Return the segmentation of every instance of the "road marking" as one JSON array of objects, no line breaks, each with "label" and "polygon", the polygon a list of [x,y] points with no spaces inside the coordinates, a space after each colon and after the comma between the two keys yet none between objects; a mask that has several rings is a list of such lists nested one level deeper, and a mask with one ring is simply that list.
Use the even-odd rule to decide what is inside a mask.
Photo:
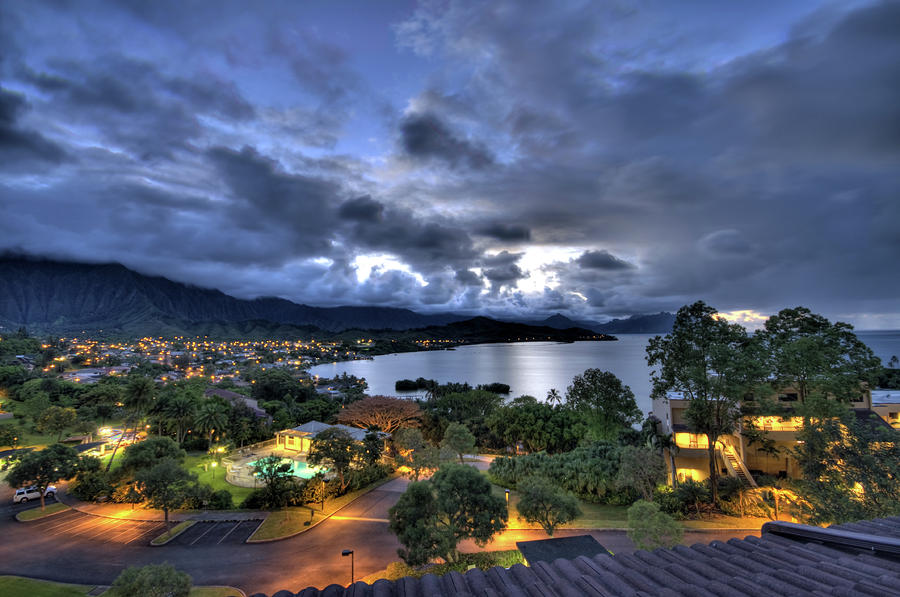
[{"label": "road marking", "polygon": [[193,540],[189,545],[193,545],[207,534],[220,523],[207,523],[209,524],[209,528],[203,533]]},{"label": "road marking", "polygon": [[[125,542],[125,544],[129,544],[150,534],[155,532],[159,532],[161,529],[159,524],[154,524],[128,541]],[[165,525],[162,526],[165,527]]]},{"label": "road marking", "polygon": [[376,522],[388,523],[391,522],[387,519],[362,517],[348,516],[343,516],[335,515],[330,518],[333,520],[349,520],[353,521]]},{"label": "road marking", "polygon": [[240,522],[236,522],[232,528],[228,530],[228,531],[222,538],[221,537],[217,543],[217,544],[221,544],[223,540],[227,537],[236,529],[240,526]]},{"label": "road marking", "polygon": [[[264,521],[265,520],[259,520],[258,522],[247,535],[243,542],[246,543],[253,534],[257,531]],[[252,522],[256,522],[258,521],[250,521]]]}]

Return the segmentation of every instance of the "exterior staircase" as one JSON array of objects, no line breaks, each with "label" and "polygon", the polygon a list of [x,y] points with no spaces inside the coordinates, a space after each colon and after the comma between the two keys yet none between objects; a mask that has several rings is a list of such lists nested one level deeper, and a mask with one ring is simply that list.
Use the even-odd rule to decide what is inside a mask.
[{"label": "exterior staircase", "polygon": [[754,488],[758,486],[749,471],[735,451],[733,447],[729,446],[725,446],[721,451],[725,459],[726,467],[731,475],[740,479],[745,486]]}]

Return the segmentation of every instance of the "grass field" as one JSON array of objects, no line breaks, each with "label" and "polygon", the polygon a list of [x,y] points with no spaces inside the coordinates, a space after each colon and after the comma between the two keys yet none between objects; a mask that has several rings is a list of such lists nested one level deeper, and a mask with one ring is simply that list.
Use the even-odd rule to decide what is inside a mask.
[{"label": "grass field", "polygon": [[16,515],[16,519],[22,522],[27,522],[37,520],[70,509],[70,506],[57,502],[46,506],[44,510],[42,511],[39,506],[33,509],[27,510],[20,512]]},{"label": "grass field", "polygon": [[209,465],[214,461],[206,452],[190,452],[186,458],[183,466],[187,470],[192,473],[197,475],[200,482],[211,486],[216,490],[224,489],[229,491],[232,495],[234,506],[237,509],[240,505],[253,490],[252,488],[245,488],[232,485],[225,480],[225,468],[222,466],[213,467]]},{"label": "grass field", "polygon": [[85,596],[94,586],[77,585],[49,582],[11,576],[0,576],[0,595],[16,596],[21,595],[26,595],[30,597],[68,597]]}]

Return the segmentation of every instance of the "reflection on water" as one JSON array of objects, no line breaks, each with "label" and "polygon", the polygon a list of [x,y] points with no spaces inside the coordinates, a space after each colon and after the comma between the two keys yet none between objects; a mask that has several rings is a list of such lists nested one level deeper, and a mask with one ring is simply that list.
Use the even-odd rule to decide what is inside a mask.
[{"label": "reflection on water", "polygon": [[[631,388],[642,411],[646,413],[651,409],[649,369],[645,360],[645,348],[651,335],[620,335],[617,342],[533,343],[491,344],[460,347],[451,351],[432,351],[379,356],[369,360],[322,365],[312,368],[311,373],[325,377],[333,377],[344,372],[367,379],[370,394],[397,395],[393,385],[399,379],[427,378],[442,382],[468,382],[474,385],[499,382],[511,385],[511,397],[527,394],[543,399],[553,387],[563,394],[573,377],[589,368],[598,368],[612,372]],[[900,331],[880,331],[857,333],[886,364],[891,355],[900,355]]]},{"label": "reflection on water", "polygon": [[649,372],[643,353],[650,335],[621,335],[617,342],[533,343],[489,344],[458,347],[451,351],[431,351],[379,356],[370,360],[321,365],[311,369],[312,374],[324,377],[333,377],[344,372],[367,379],[370,394],[397,395],[393,385],[399,379],[412,379],[422,377],[442,382],[468,382],[473,385],[500,382],[511,386],[511,396],[530,395],[543,399],[553,387],[563,394],[574,376],[589,368],[598,368],[611,371],[633,390],[642,411],[646,412],[651,408]]}]

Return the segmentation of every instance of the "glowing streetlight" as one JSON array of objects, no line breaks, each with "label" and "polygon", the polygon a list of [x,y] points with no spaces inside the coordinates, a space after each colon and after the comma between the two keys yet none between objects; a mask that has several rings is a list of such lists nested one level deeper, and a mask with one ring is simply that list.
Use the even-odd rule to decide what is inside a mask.
[{"label": "glowing streetlight", "polygon": [[355,572],[354,551],[352,550],[346,549],[341,552],[342,557],[350,556],[351,560],[351,586],[355,581]]}]

